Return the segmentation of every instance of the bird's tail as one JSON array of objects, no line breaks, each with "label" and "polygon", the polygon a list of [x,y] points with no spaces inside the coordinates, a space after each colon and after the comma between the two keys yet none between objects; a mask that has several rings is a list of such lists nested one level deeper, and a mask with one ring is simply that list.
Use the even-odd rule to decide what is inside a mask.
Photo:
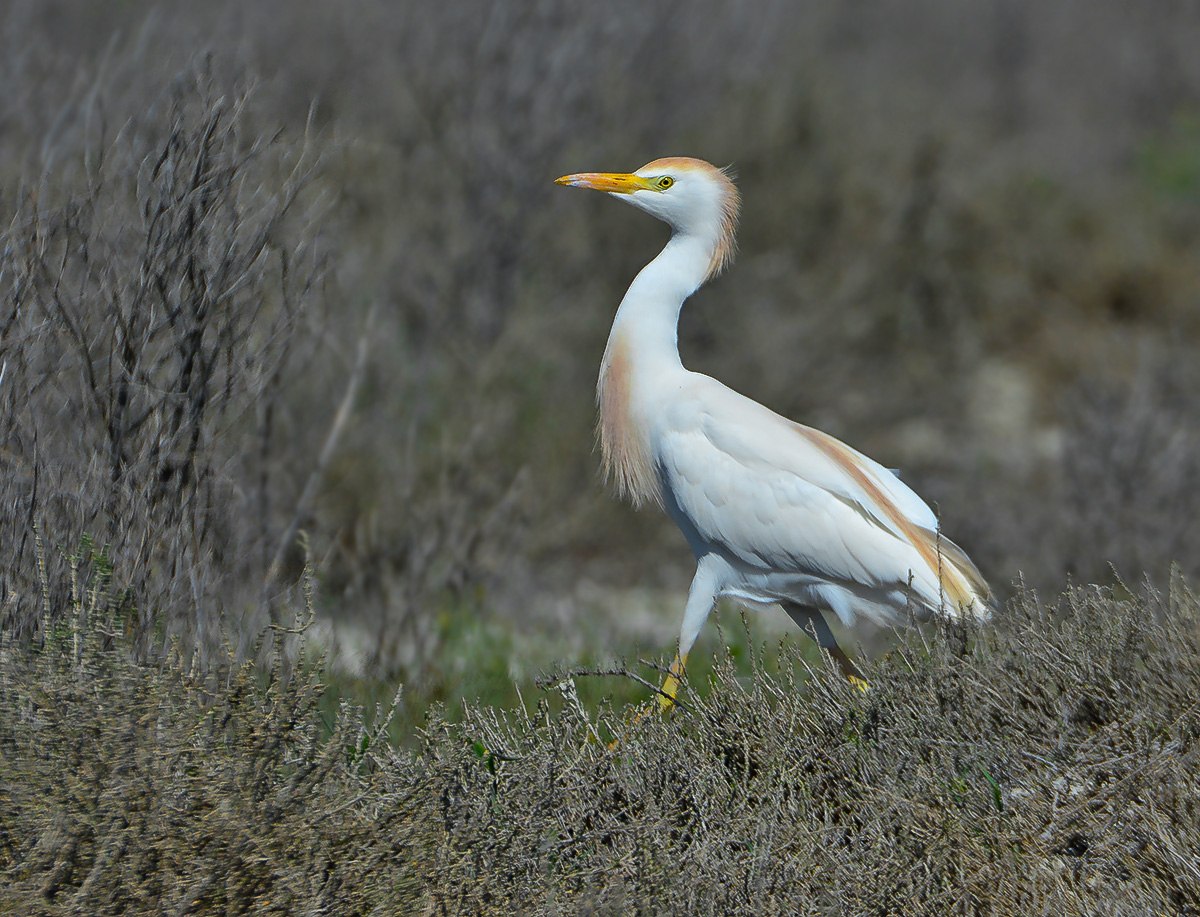
[{"label": "bird's tail", "polygon": [[937,574],[941,593],[941,613],[951,618],[968,617],[980,622],[988,621],[996,610],[996,600],[988,584],[965,551],[940,533],[932,533],[938,564]]},{"label": "bird's tail", "polygon": [[921,553],[926,557],[937,579],[938,593],[933,611],[953,619],[968,618],[981,622],[989,620],[996,609],[995,599],[989,586],[974,564],[962,549],[939,532],[924,531],[927,541]]}]

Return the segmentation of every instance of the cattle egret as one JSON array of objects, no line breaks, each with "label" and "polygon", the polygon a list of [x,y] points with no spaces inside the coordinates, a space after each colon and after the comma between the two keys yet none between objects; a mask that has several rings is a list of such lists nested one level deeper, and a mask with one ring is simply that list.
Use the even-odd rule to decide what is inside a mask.
[{"label": "cattle egret", "polygon": [[717,598],[724,596],[755,608],[778,604],[826,650],[851,682],[865,688],[863,676],[835,639],[822,612],[831,611],[848,627],[858,615],[882,624],[896,624],[910,616],[987,619],[991,600],[988,586],[965,553],[941,534],[934,512],[895,473],[829,435],[791,421],[705,375],[684,368],[676,343],[678,319],[684,301],[731,262],[740,201],[736,186],[725,172],[697,158],[671,157],[651,162],[631,174],[583,173],[558,177],[557,184],[603,191],[668,223],[672,231],[668,244],[632,281],[617,311],[602,360],[597,391],[599,440],[605,472],[620,494],[636,505],[656,503],[678,524],[698,562],[685,606],[677,654],[659,693],[664,710],[674,705],[688,654]]}]

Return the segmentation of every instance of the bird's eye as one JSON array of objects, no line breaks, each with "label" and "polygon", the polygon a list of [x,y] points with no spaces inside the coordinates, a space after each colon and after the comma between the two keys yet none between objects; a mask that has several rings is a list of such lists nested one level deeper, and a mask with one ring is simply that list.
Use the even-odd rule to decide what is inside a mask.
[{"label": "bird's eye", "polygon": [[657,183],[657,187],[661,190],[669,189],[674,183],[674,179],[669,176],[662,176]]}]

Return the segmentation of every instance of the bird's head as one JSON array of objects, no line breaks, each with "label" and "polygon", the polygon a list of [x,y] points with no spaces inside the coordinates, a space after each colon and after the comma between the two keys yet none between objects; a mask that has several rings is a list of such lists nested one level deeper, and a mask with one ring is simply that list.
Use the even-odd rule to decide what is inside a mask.
[{"label": "bird's head", "polygon": [[675,233],[698,237],[711,243],[713,252],[712,261],[706,279],[715,275],[731,261],[734,252],[736,224],[740,207],[740,197],[736,187],[726,172],[702,160],[686,157],[670,157],[652,161],[632,173],[579,173],[556,178],[556,184],[604,191],[645,211],[669,224]]}]

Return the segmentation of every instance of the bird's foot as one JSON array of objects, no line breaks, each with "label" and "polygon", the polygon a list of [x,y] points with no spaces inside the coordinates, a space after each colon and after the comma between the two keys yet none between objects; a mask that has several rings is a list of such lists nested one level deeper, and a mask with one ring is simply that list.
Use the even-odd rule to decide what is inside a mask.
[{"label": "bird's foot", "polygon": [[633,730],[645,719],[656,712],[659,708],[654,703],[649,703],[640,707],[629,720],[621,735],[609,742],[607,746],[609,751],[616,751]]},{"label": "bird's foot", "polygon": [[671,665],[657,696],[657,703],[652,702],[639,709],[630,720],[621,736],[611,741],[608,745],[609,750],[615,750],[630,733],[647,717],[656,712],[663,716],[671,713],[677,705],[677,697],[682,685],[682,680],[686,658],[677,655]]}]

